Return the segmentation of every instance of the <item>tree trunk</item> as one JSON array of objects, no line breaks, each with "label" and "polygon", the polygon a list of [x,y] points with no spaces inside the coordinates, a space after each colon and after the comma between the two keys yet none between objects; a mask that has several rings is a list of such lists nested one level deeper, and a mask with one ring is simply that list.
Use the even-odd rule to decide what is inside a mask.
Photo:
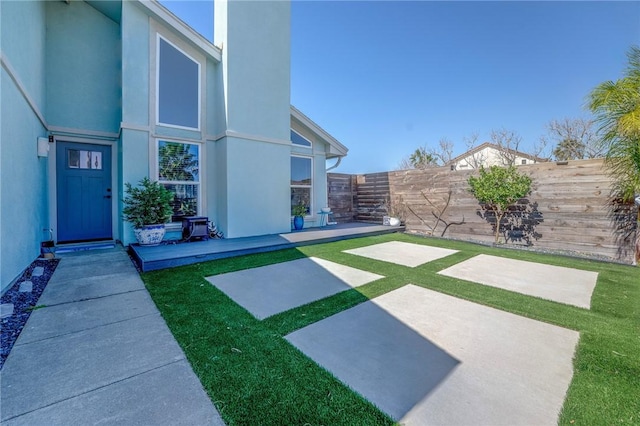
[{"label": "tree trunk", "polygon": [[635,234],[636,232],[635,243],[635,248],[634,265],[640,265],[640,206],[638,206],[637,216],[637,220]]},{"label": "tree trunk", "polygon": [[496,245],[497,245],[499,241],[500,229],[501,221],[505,214],[505,212],[502,212],[494,211],[496,216],[495,241],[494,241]]}]

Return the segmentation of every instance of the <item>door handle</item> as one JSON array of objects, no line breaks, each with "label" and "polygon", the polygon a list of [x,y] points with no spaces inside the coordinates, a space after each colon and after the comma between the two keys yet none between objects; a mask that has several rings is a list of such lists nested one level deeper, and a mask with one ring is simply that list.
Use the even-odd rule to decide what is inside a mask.
[{"label": "door handle", "polygon": [[104,198],[110,199],[111,197],[112,199],[111,195],[105,195]]}]

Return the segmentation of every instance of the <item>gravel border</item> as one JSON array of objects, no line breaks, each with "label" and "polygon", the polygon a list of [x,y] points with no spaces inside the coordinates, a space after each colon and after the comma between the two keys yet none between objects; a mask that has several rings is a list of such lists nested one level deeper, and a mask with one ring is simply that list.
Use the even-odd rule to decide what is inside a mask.
[{"label": "gravel border", "polygon": [[[13,304],[14,309],[12,315],[1,320],[1,324],[2,328],[0,334],[1,347],[0,358],[0,369],[2,368],[15,342],[19,336],[31,313],[34,309],[38,309],[37,302],[59,263],[60,259],[48,259],[38,258],[30,265],[9,289],[1,296],[1,304]],[[29,280],[32,284],[32,292],[20,292],[20,284]],[[34,269],[38,267],[44,268],[42,275],[33,275]]]}]

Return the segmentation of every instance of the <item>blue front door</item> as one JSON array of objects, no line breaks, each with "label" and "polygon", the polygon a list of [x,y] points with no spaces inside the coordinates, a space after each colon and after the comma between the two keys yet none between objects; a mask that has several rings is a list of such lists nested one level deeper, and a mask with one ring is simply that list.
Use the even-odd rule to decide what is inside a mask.
[{"label": "blue front door", "polygon": [[57,190],[57,239],[59,243],[112,239],[112,200],[111,173],[111,146],[58,141],[56,150]]}]

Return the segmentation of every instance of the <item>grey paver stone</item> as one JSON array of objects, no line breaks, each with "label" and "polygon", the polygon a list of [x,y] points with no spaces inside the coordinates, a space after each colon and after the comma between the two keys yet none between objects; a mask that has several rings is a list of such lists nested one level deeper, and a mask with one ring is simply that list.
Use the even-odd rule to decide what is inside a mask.
[{"label": "grey paver stone", "polygon": [[14,309],[14,305],[10,303],[6,303],[8,304],[1,304],[0,307],[0,316],[2,319],[7,318],[13,315]]},{"label": "grey paver stone", "polygon": [[40,266],[39,266],[33,269],[31,276],[35,276],[37,277],[42,276],[44,272],[44,268]]},{"label": "grey paver stone", "polygon": [[19,292],[32,292],[33,290],[33,283],[30,281],[23,281],[22,283],[21,281],[19,288]]}]

